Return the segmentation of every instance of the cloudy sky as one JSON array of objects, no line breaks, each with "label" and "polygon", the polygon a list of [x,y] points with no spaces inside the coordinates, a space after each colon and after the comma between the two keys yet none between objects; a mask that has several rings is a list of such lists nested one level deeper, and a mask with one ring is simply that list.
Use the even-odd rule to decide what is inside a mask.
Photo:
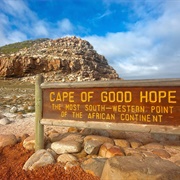
[{"label": "cloudy sky", "polygon": [[94,47],[97,52],[105,56],[109,63],[119,74],[119,76],[125,79],[174,78],[180,78],[180,0],[0,0],[0,46],[11,43],[26,40],[40,38],[50,38],[54,39],[66,36],[70,36],[74,35],[90,42]]}]

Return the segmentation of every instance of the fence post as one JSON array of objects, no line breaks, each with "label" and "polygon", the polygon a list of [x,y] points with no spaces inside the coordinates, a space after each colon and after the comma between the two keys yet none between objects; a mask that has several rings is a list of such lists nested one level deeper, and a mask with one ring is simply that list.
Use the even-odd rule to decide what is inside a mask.
[{"label": "fence post", "polygon": [[44,147],[44,124],[43,126],[40,122],[42,118],[42,90],[40,86],[43,81],[43,77],[42,75],[38,75],[36,76],[35,89],[35,151],[40,150],[38,149],[43,149]]}]

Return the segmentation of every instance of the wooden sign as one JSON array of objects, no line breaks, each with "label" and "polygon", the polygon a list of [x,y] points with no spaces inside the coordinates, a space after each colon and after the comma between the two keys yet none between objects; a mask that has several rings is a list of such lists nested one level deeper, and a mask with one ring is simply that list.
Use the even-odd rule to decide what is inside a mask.
[{"label": "wooden sign", "polygon": [[42,146],[42,141],[43,125],[48,125],[71,126],[85,128],[92,128],[143,132],[160,133],[175,134],[180,134],[180,79],[141,80],[127,81],[122,80],[102,81],[86,82],[64,83],[43,83],[42,76],[38,76],[36,82],[36,134],[38,134],[37,141],[38,146],[37,149]]},{"label": "wooden sign", "polygon": [[163,125],[180,125],[180,87],[123,87],[97,87],[87,88],[83,88],[69,88],[43,89],[43,119],[65,120],[86,121],[121,123],[146,124]]}]

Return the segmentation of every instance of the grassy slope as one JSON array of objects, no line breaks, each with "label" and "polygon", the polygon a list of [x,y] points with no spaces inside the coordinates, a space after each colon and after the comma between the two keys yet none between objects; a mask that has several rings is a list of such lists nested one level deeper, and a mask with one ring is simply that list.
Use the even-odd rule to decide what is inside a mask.
[{"label": "grassy slope", "polygon": [[48,38],[41,38],[43,39],[29,40],[21,42],[19,42],[7,45],[0,47],[0,54],[9,54],[18,52],[19,50],[24,48],[27,47],[27,48],[31,46],[36,43],[40,43],[44,41],[49,40]]}]

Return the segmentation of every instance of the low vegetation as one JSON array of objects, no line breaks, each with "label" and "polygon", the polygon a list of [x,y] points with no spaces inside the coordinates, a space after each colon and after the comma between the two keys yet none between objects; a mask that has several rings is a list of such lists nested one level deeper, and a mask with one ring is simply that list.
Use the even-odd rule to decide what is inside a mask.
[{"label": "low vegetation", "polygon": [[24,48],[28,48],[35,44],[36,43],[40,43],[50,39],[46,38],[42,38],[40,39],[32,40],[22,41],[24,42],[19,42],[11,44],[10,44],[0,47],[0,54],[9,54],[18,52],[19,50]]}]

